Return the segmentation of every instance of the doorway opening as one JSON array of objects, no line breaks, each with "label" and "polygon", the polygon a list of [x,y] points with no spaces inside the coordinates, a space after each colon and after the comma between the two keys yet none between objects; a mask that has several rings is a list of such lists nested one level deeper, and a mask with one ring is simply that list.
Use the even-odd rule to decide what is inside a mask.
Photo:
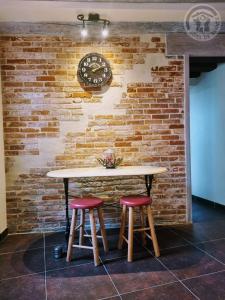
[{"label": "doorway opening", "polygon": [[225,57],[189,57],[189,95],[190,117],[190,153],[191,175],[192,205],[192,222],[203,222],[210,219],[213,211],[213,218],[224,218],[225,208]]}]

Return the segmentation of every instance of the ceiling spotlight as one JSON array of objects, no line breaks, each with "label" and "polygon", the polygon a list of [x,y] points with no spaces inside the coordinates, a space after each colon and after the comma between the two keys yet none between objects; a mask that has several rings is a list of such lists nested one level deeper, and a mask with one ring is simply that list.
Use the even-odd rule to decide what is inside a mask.
[{"label": "ceiling spotlight", "polygon": [[82,37],[86,37],[88,34],[88,32],[84,22],[83,21],[83,25],[81,31],[81,35]]},{"label": "ceiling spotlight", "polygon": [[81,21],[82,21],[82,25],[81,34],[82,37],[86,37],[88,35],[87,26],[87,25],[91,25],[94,23],[102,23],[102,35],[103,37],[107,37],[109,33],[108,26],[109,28],[110,21],[106,19],[101,19],[99,14],[95,14],[91,13],[88,16],[88,17],[86,20],[83,14],[79,14],[77,17],[78,20]]},{"label": "ceiling spotlight", "polygon": [[108,27],[107,23],[104,23],[102,31],[102,35],[103,37],[107,37],[109,33]]}]

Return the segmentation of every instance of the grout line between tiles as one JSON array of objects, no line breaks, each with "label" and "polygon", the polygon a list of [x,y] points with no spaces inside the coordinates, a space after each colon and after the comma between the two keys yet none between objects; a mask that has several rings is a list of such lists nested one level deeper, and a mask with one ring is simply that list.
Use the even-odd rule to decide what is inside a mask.
[{"label": "grout line between tiles", "polygon": [[42,246],[43,247],[39,247],[28,249],[24,249],[15,251],[3,252],[1,253],[0,251],[0,256],[3,255],[11,254],[14,253],[18,253],[30,251],[35,250],[41,249],[44,247]]},{"label": "grout line between tiles", "polygon": [[162,248],[160,246],[160,250],[167,250],[181,247],[187,246],[187,244],[180,244],[180,245],[168,247]]},{"label": "grout line between tiles", "polygon": [[[93,264],[93,262],[88,262],[90,263],[86,263],[75,265],[70,266],[66,267],[56,268],[48,270],[47,271],[46,269],[46,274],[49,272],[58,271],[72,268],[76,267],[80,267],[84,265],[91,264]],[[36,272],[22,275],[6,278],[1,279],[0,282],[3,281],[14,279],[22,277],[30,276],[34,275],[43,274],[45,273],[44,271],[40,272]]]},{"label": "grout line between tiles", "polygon": [[211,257],[213,259],[225,266],[225,263],[224,263],[212,255],[206,251],[202,249],[195,244],[188,240],[184,238],[175,231],[171,229],[169,229],[177,235],[177,236],[181,237],[187,242],[188,242],[189,245],[193,246],[197,249]]},{"label": "grout line between tiles", "polygon": [[45,244],[45,233],[43,233],[44,243],[44,274],[45,288],[45,298],[46,300],[48,299],[47,290],[47,284],[46,269],[46,259]]},{"label": "grout line between tiles", "polygon": [[191,277],[184,279],[182,279],[182,281],[186,281],[191,279],[195,279],[200,277],[209,276],[207,275],[212,275],[225,272],[225,269],[221,270],[218,271],[205,274],[203,274],[196,276]]},{"label": "grout line between tiles", "polygon": [[[173,272],[159,259],[157,258],[159,257],[155,257],[151,251],[147,248],[146,247],[145,245],[144,247],[153,257],[154,258],[173,276],[177,279],[182,286],[184,286],[184,288],[186,288],[196,299],[200,300],[200,298],[191,291]],[[135,239],[137,240],[136,237]]]},{"label": "grout line between tiles", "polygon": [[110,280],[112,283],[118,295],[116,296],[120,296],[118,297],[122,300],[122,297],[121,297],[119,292],[115,284],[108,271],[106,267],[102,261],[100,256],[100,261],[101,261],[104,268],[106,272],[110,279]]},{"label": "grout line between tiles", "polygon": [[[24,249],[13,251],[4,252],[0,252],[0,255],[4,255],[14,253],[18,253],[27,251],[36,250],[43,248],[43,246],[41,247],[36,247],[29,249]],[[195,245],[211,242],[223,240],[225,240],[225,236],[224,238],[215,239],[211,239],[197,242],[195,243],[192,244]],[[170,228],[166,229],[174,233],[180,237],[185,241],[189,243],[191,243],[192,242],[187,239],[186,239],[181,235],[180,235],[172,229]],[[163,248],[161,249],[163,250],[175,248],[185,246],[185,244],[182,245],[174,246]],[[50,248],[54,246],[60,244],[56,242],[49,245],[45,245],[45,248]],[[13,234],[9,234],[9,236],[27,234],[31,234],[33,233],[29,232],[27,233],[21,233]],[[58,231],[54,231],[56,232],[43,232],[43,234],[50,233],[61,233]],[[4,240],[0,242],[3,243],[4,241]],[[33,234],[37,234],[38,233],[34,233]],[[162,229],[161,227],[159,230]],[[40,234],[39,232],[38,234]]]},{"label": "grout line between tiles", "polygon": [[184,288],[186,288],[196,299],[200,300],[200,298],[196,295],[194,295],[196,294],[192,292],[181,280],[170,270],[169,271],[169,267],[168,269],[165,264],[162,262],[156,257],[156,258],[158,261],[159,262],[160,262],[162,266],[163,266],[177,279],[180,283],[180,284],[184,286]]},{"label": "grout line between tiles", "polygon": [[[101,298],[96,299],[99,300],[104,300],[111,299],[109,300],[116,298],[120,297],[121,296],[119,295],[114,295],[116,296],[112,296]],[[122,298],[120,298],[120,299],[121,299]]]},{"label": "grout line between tiles", "polygon": [[172,281],[165,283],[151,286],[141,289],[139,289],[133,290],[129,292],[119,294],[121,295],[121,296],[134,293],[137,292],[151,289],[152,288],[156,288],[168,285],[175,283],[177,283],[180,281],[175,280],[173,281]]},{"label": "grout line between tiles", "polygon": [[[117,288],[110,275],[100,256],[99,254],[99,258],[101,262],[103,267],[109,278],[117,293],[116,297],[117,296],[119,296],[120,299],[122,300],[122,299]],[[90,237],[89,236],[89,240],[92,244],[92,241]],[[85,233],[87,234],[87,232],[85,229]],[[101,298],[99,299],[103,299],[105,298]]]},{"label": "grout line between tiles", "polygon": [[46,270],[46,274],[50,272],[63,270],[70,269],[75,267],[79,267],[90,264],[93,264],[93,262],[87,262],[89,263],[84,263],[76,265],[71,265],[66,267],[56,268],[48,270]]},{"label": "grout line between tiles", "polygon": [[220,238],[218,239],[214,239],[200,242],[195,243],[198,244],[196,245],[203,243],[213,242],[218,241],[225,240],[225,238]]},{"label": "grout line between tiles", "polygon": [[9,280],[13,279],[17,279],[18,278],[30,276],[35,275],[44,274],[44,271],[41,272],[31,273],[17,276],[6,278],[1,279],[0,282]]}]

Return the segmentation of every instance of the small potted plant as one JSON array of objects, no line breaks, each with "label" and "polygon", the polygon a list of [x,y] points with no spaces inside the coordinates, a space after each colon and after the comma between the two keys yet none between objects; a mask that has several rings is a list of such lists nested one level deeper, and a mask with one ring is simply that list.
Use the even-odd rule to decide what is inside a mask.
[{"label": "small potted plant", "polygon": [[115,153],[113,149],[107,149],[107,150],[103,152],[103,157],[101,158],[97,158],[98,162],[102,165],[108,169],[113,169],[117,167],[117,166],[121,164],[122,160],[122,158],[116,158]]}]

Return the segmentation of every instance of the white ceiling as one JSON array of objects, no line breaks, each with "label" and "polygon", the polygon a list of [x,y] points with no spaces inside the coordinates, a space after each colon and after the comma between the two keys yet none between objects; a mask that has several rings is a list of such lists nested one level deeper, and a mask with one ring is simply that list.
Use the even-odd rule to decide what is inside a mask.
[{"label": "white ceiling", "polygon": [[[172,21],[183,22],[187,10],[194,4],[188,3],[141,3],[91,2],[82,1],[80,2],[71,2],[71,0],[65,1],[26,1],[0,0],[0,22],[71,22],[76,21],[77,14],[83,14],[86,16],[90,13],[99,13],[101,17],[106,18],[113,22],[174,22]],[[220,12],[222,20],[225,20],[225,3],[213,3],[213,6]]]}]

